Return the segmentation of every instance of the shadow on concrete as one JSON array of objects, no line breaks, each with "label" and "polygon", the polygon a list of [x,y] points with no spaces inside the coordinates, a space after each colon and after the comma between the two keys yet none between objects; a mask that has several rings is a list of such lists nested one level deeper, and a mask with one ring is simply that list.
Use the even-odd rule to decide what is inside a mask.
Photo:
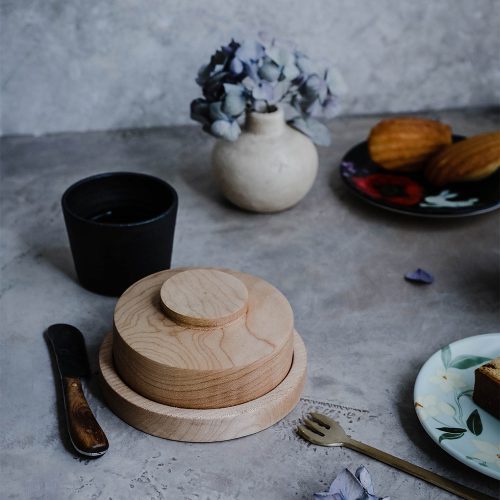
[{"label": "shadow on concrete", "polygon": [[74,282],[78,282],[69,245],[68,247],[60,246],[54,246],[52,247],[45,247],[36,255],[45,261],[54,268],[67,276]]}]

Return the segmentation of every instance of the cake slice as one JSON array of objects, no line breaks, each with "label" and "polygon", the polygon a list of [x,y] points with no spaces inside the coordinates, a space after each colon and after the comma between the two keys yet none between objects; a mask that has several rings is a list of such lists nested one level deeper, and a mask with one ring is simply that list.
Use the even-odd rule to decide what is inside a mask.
[{"label": "cake slice", "polygon": [[481,366],[475,370],[475,382],[473,394],[473,398],[474,402],[500,420],[500,357],[498,357]]}]

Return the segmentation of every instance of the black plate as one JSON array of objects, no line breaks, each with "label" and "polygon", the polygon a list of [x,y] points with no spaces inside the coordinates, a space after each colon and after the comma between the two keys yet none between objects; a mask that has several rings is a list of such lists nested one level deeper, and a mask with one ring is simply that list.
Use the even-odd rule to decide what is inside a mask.
[{"label": "black plate", "polygon": [[[340,175],[345,184],[358,196],[372,204],[391,211],[422,217],[460,217],[480,214],[492,211],[500,207],[500,174],[499,170],[487,178],[480,181],[450,184],[442,187],[436,187],[427,182],[420,172],[410,174],[385,171],[372,161],[369,154],[367,142],[364,141],[351,149],[344,157],[340,165]],[[453,141],[457,142],[465,138],[461,136],[454,136]]]}]

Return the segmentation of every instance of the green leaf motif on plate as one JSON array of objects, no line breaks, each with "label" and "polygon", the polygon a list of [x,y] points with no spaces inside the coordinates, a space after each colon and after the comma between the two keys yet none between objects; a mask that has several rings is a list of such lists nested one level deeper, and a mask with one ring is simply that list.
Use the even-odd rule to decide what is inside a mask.
[{"label": "green leaf motif on plate", "polygon": [[460,355],[455,358],[449,363],[449,367],[463,370],[481,364],[485,363],[491,360],[491,358],[484,357],[480,356],[468,355]]},{"label": "green leaf motif on plate", "polygon": [[451,350],[449,346],[449,344],[441,349],[441,358],[445,369],[448,368],[451,358]]},{"label": "green leaf motif on plate", "polygon": [[483,430],[483,426],[482,423],[481,418],[477,409],[475,409],[469,416],[466,422],[468,428],[473,434],[477,436],[481,434]]},{"label": "green leaf motif on plate", "polygon": [[446,433],[451,433],[455,434],[462,433],[462,434],[466,432],[468,430],[466,429],[461,428],[445,427],[435,428]]},{"label": "green leaf motif on plate", "polygon": [[446,432],[448,433],[443,433],[439,438],[439,443],[440,443],[444,440],[452,440],[461,438],[464,434],[464,432],[456,433],[450,433]]},{"label": "green leaf motif on plate", "polygon": [[472,461],[478,462],[477,463],[481,466],[482,466],[486,468],[489,468],[488,464],[483,460],[476,457],[466,455],[466,458]]}]

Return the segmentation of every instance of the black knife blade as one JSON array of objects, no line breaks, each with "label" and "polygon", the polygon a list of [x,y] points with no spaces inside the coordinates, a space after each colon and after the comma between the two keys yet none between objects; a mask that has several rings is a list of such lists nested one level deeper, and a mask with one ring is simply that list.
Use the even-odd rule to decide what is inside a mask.
[{"label": "black knife blade", "polygon": [[63,389],[63,395],[69,436],[74,447],[79,453],[86,456],[97,457],[103,455],[109,447],[108,441],[103,431],[97,422],[89,406],[84,394],[80,378],[90,376],[90,371],[84,338],[80,331],[76,327],[65,324],[54,324],[47,329],[47,337],[52,348],[57,364]]}]

